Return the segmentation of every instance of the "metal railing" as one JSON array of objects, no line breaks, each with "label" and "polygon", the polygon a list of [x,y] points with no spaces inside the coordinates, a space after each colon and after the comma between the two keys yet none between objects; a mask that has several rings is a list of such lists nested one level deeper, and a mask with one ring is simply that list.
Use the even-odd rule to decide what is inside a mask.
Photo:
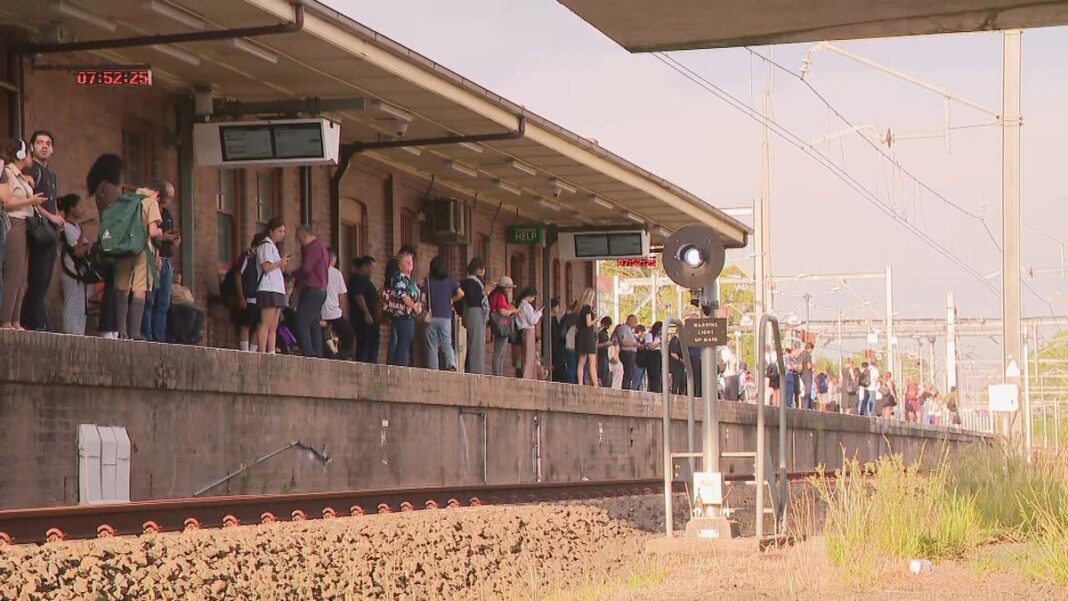
[{"label": "metal railing", "polygon": [[[766,438],[765,415],[767,379],[765,376],[767,372],[766,335],[768,322],[772,323],[777,365],[780,380],[786,375],[780,329],[778,319],[770,315],[762,315],[759,325],[758,347],[754,350],[758,353],[758,371],[756,376],[759,380],[757,406],[757,446],[755,459],[756,489],[755,509],[756,513],[756,535],[758,539],[764,536],[764,485],[767,480],[766,465],[770,465],[770,457],[766,451]],[[776,483],[768,482],[774,506],[774,513],[777,533],[781,534],[784,528],[787,512],[788,488],[786,458],[787,436],[785,402],[779,401],[779,456],[778,477]]]}]

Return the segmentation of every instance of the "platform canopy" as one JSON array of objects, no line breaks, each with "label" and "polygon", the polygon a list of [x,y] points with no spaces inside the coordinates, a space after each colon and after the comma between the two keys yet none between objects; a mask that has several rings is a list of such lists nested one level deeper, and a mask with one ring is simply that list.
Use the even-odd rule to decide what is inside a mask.
[{"label": "platform canopy", "polygon": [[[606,150],[595,141],[573,133],[492,92],[335,11],[313,0],[303,0],[305,22],[298,32],[252,38],[144,45],[92,51],[101,62],[151,64],[156,83],[190,96],[195,88],[210,88],[217,98],[249,103],[308,98],[333,99],[363,98],[365,103],[329,114],[342,124],[342,143],[374,142],[395,137],[397,119],[408,122],[405,140],[501,133],[517,130],[522,116],[526,133],[516,139],[434,146],[369,150],[365,153],[396,168],[433,179],[435,188],[462,192],[503,211],[536,222],[595,227],[645,224],[656,240],[690,223],[704,223],[717,229],[727,247],[745,247],[749,228],[712,204]],[[288,0],[74,0],[30,2],[0,0],[0,23],[19,30],[26,43],[46,44],[73,40],[88,41],[275,25],[296,20],[296,7]],[[69,54],[45,54],[35,60],[53,63],[72,60]],[[34,75],[27,58],[26,77]]]},{"label": "platform canopy", "polygon": [[1068,24],[1068,0],[667,0],[558,0],[583,19],[631,52],[642,52],[725,47],[846,39],[872,38],[1024,28]]}]

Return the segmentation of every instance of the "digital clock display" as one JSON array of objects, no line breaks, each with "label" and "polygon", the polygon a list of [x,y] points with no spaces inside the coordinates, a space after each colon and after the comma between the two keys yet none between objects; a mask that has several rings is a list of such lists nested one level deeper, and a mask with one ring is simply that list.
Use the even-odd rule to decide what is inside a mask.
[{"label": "digital clock display", "polygon": [[109,69],[107,70],[79,70],[74,73],[76,84],[82,86],[100,86],[104,87],[125,86],[152,86],[152,71],[147,69]]}]

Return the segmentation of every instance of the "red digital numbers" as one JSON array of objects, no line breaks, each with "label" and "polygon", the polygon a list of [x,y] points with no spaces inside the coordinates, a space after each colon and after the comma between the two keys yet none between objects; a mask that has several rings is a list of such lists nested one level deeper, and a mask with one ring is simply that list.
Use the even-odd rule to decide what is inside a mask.
[{"label": "red digital numbers", "polygon": [[618,267],[638,267],[653,268],[657,266],[657,261],[655,257],[647,257],[645,258],[618,258],[616,261]]},{"label": "red digital numbers", "polygon": [[150,70],[139,69],[137,70],[79,70],[74,73],[75,83],[80,86],[104,86],[108,87],[123,86],[152,86],[152,75]]}]

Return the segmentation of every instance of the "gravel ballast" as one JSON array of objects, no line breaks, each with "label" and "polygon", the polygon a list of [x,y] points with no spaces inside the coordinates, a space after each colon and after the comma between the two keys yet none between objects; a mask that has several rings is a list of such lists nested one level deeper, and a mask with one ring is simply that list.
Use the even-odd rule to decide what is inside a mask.
[{"label": "gravel ballast", "polygon": [[[444,599],[501,599],[567,586],[594,570],[600,573],[625,567],[640,554],[634,540],[642,534],[632,523],[613,518],[620,510],[579,505],[545,505],[541,506],[481,507],[235,527],[222,529],[22,546],[0,547],[0,599],[361,599],[365,598]],[[639,506],[650,502],[634,499]]]}]

